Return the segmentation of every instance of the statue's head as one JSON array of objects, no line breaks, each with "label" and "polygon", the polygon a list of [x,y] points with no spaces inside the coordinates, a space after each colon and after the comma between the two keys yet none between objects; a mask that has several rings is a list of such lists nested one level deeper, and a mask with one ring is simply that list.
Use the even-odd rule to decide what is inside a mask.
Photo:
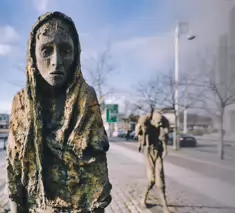
[{"label": "statue's head", "polygon": [[48,13],[40,17],[38,23],[34,27],[32,34],[32,38],[31,54],[34,61],[35,67],[43,79],[50,85],[54,87],[59,87],[64,85],[72,75],[78,63],[80,64],[80,48],[78,36],[75,26],[71,19],[65,15],[59,12],[52,13]]},{"label": "statue's head", "polygon": [[154,110],[156,111],[153,111],[152,115],[151,124],[155,126],[156,127],[158,127],[162,125],[162,116],[161,112],[158,111],[158,110]]}]

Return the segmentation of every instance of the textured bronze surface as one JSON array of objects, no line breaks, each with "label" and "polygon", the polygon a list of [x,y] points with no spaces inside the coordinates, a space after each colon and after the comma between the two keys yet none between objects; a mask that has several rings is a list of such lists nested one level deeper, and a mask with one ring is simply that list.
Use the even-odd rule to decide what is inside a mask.
[{"label": "textured bronze surface", "polygon": [[[7,161],[7,186],[11,204],[12,212],[101,212],[111,201],[111,185],[109,181],[106,156],[109,146],[107,135],[104,128],[99,105],[94,89],[85,82],[80,69],[80,45],[78,35],[73,22],[70,18],[59,12],[53,12],[42,15],[34,26],[30,36],[28,47],[27,82],[26,88],[17,94],[14,98],[11,117]],[[53,66],[62,72],[67,73],[63,81],[56,79],[49,79],[45,77],[47,71],[52,72]],[[50,44],[51,52],[46,50],[47,55],[41,60],[37,54],[36,45],[45,44],[45,38]],[[62,54],[63,46],[59,46],[67,39],[70,45],[68,52]]]},{"label": "textured bronze surface", "polygon": [[152,112],[154,114],[141,116],[138,121],[136,131],[138,138],[138,151],[144,150],[144,154],[146,166],[148,182],[147,188],[142,203],[144,206],[146,205],[149,192],[155,184],[159,190],[160,197],[162,202],[163,208],[164,213],[169,213],[169,208],[168,210],[165,189],[165,180],[163,163],[163,159],[167,152],[167,137],[169,129],[169,122],[161,113],[157,112]]}]

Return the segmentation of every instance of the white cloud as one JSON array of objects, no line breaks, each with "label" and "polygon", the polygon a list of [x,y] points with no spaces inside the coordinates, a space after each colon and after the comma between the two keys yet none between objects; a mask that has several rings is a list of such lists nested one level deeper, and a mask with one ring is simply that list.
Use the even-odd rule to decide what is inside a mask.
[{"label": "white cloud", "polygon": [[10,53],[12,48],[11,45],[4,44],[0,44],[0,56],[4,56],[9,54]]},{"label": "white cloud", "polygon": [[160,35],[152,36],[138,37],[134,37],[130,39],[116,43],[113,47],[114,53],[117,58],[119,58],[120,62],[124,65],[129,61],[133,62],[140,67],[145,69],[146,72],[151,71],[165,67],[169,65],[168,62],[173,56],[174,46],[174,34],[170,32],[171,33],[165,33]]},{"label": "white cloud", "polygon": [[11,53],[13,48],[12,45],[14,42],[18,41],[18,40],[20,37],[16,30],[11,26],[10,25],[6,25],[1,27],[0,28],[0,54],[1,56],[5,56]]},{"label": "white cloud", "polygon": [[46,12],[49,6],[49,0],[34,0],[33,3],[34,3],[34,7],[41,13],[42,13]]},{"label": "white cloud", "polygon": [[0,43],[7,43],[16,41],[19,37],[19,35],[16,31],[12,26],[6,25],[7,26],[0,27]]}]

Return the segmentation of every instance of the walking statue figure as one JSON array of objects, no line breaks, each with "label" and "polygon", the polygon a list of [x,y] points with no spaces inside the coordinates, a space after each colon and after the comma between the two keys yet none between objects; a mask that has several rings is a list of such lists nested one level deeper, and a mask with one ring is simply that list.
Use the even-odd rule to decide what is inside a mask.
[{"label": "walking statue figure", "polygon": [[163,207],[164,213],[170,213],[169,208],[168,210],[165,189],[165,181],[163,163],[163,159],[167,153],[167,147],[166,145],[167,141],[167,137],[169,129],[169,121],[159,112],[154,111],[149,115],[145,115],[140,117],[136,128],[136,132],[138,137],[138,149],[139,153],[143,149],[147,169],[148,185],[142,202],[143,206],[146,206],[149,192],[153,187],[156,184],[160,192],[160,196]]},{"label": "walking statue figure", "polygon": [[44,213],[61,212],[86,213],[91,212],[102,213],[111,201],[110,191],[111,187],[108,176],[106,153],[110,147],[101,117],[100,107],[94,89],[86,83],[82,75],[80,63],[80,47],[79,38],[73,21],[61,12],[51,12],[39,17],[38,22],[33,26],[28,45],[27,78],[26,87],[14,97],[11,117],[8,149],[7,154],[7,187],[10,200],[11,213],[25,213],[29,212]]}]

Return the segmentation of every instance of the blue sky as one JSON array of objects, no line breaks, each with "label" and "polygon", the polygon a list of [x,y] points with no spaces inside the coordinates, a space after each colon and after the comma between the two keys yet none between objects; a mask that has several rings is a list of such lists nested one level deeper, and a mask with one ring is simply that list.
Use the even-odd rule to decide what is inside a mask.
[{"label": "blue sky", "polygon": [[[9,112],[10,110],[13,97],[20,88],[11,84],[12,82],[24,85],[26,60],[27,42],[32,26],[36,21],[39,15],[45,12],[58,10],[65,13],[73,19],[76,25],[80,37],[82,49],[82,62],[84,66],[90,65],[92,57],[97,55],[104,50],[109,41],[111,45],[110,52],[112,56],[112,62],[116,69],[113,75],[110,76],[108,80],[112,86],[128,91],[132,89],[136,82],[150,77],[154,72],[168,70],[173,67],[174,41],[174,28],[176,20],[186,21],[190,24],[190,28],[197,34],[197,39],[194,43],[182,42],[182,69],[189,65],[185,62],[190,60],[196,52],[206,45],[212,43],[220,33],[226,30],[226,23],[228,10],[231,6],[230,1],[215,0],[117,0],[37,0],[0,0],[0,112],[5,111]],[[88,78],[85,67],[84,69],[84,76]],[[128,98],[124,94],[122,98]],[[209,39],[207,34],[211,34]]]}]

